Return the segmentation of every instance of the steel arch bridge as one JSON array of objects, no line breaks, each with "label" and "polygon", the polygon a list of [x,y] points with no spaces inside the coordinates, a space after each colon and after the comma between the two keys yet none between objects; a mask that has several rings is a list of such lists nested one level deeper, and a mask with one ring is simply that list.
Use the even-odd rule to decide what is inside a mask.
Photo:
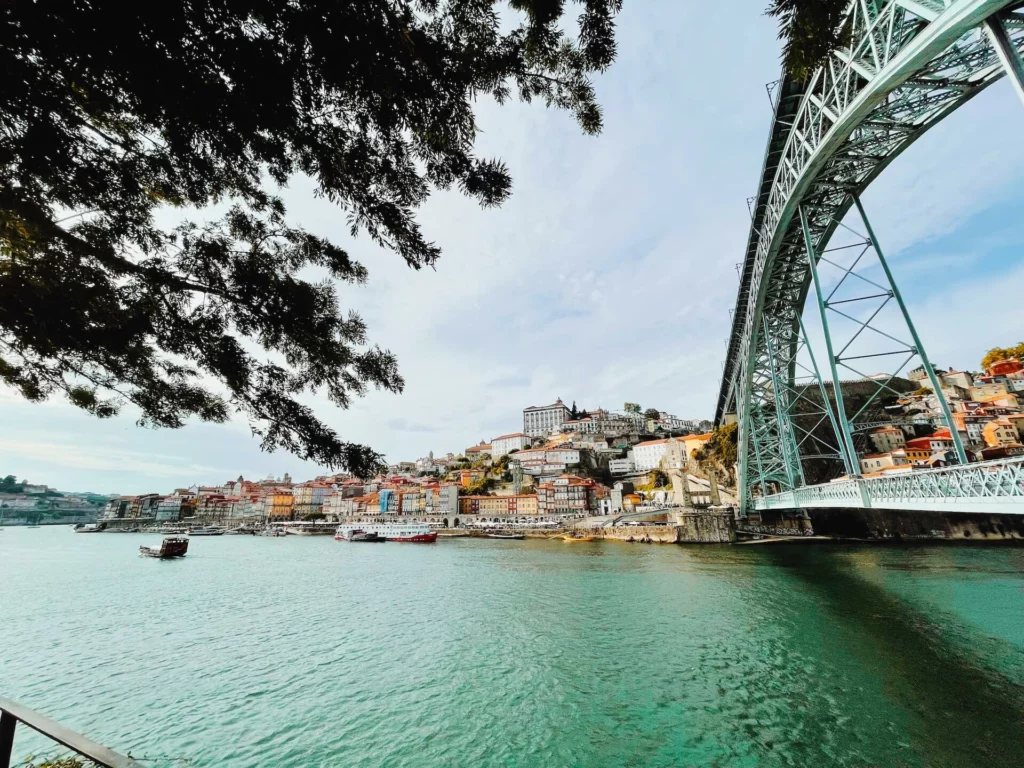
[{"label": "steel arch bridge", "polygon": [[[741,510],[825,506],[869,506],[996,511],[1009,504],[1024,512],[1024,461],[969,465],[948,405],[860,201],[860,195],[897,156],[927,130],[1007,73],[1024,102],[1024,4],[1017,0],[851,0],[846,13],[847,43],[802,85],[786,74],[777,85],[774,114],[744,262],[715,418],[716,425],[738,420],[738,480]],[[947,425],[959,464],[930,474],[929,483],[919,474],[886,478],[883,490],[861,477],[857,443],[864,429],[880,425],[858,421],[867,405],[854,415],[844,407],[841,374],[866,381],[857,359],[889,356],[904,365],[878,385],[868,403],[894,391],[895,375],[914,359],[931,382],[943,424]],[[851,268],[837,264],[828,246],[847,213],[856,206],[863,226],[853,251],[857,255]],[[850,479],[816,486],[805,481],[805,466],[810,458],[833,459]],[[801,317],[807,300],[818,306],[826,349],[815,356]],[[863,287],[860,295],[839,301],[817,273],[826,264],[841,267],[840,285]],[[865,329],[889,340],[893,350],[857,356],[844,354]],[[857,333],[839,350],[828,322],[838,315],[854,323]],[[877,314],[886,305],[899,310],[901,331],[878,325]],[[855,270],[865,257],[877,263],[883,278],[866,279]]]}]

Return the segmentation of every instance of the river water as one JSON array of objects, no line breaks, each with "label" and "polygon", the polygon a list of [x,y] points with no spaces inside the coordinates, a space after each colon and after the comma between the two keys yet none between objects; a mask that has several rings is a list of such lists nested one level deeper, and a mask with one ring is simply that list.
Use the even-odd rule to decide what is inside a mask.
[{"label": "river water", "polygon": [[[1022,766],[1024,757],[1024,549],[971,547],[675,546],[544,541],[448,540],[432,545],[359,545],[318,538],[217,537],[193,539],[187,559],[167,562],[137,557],[137,547],[160,537],[140,534],[74,535],[67,526],[0,531],[0,695],[17,699],[118,750],[152,758],[157,766],[609,766]],[[43,744],[20,727],[14,751],[19,758]]]}]

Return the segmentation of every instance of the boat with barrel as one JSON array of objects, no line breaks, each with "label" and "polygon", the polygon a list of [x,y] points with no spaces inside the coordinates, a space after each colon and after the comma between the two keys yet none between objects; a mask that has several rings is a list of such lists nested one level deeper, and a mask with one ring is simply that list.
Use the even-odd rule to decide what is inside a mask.
[{"label": "boat with barrel", "polygon": [[182,557],[186,555],[189,544],[189,538],[180,536],[164,537],[159,547],[144,546],[140,546],[140,555],[143,556],[164,559],[170,559]]},{"label": "boat with barrel", "polygon": [[342,541],[356,541],[353,537],[356,533],[373,534],[381,540],[400,542],[423,543],[431,543],[437,541],[437,533],[424,523],[349,523],[339,525],[335,531],[335,539]]}]

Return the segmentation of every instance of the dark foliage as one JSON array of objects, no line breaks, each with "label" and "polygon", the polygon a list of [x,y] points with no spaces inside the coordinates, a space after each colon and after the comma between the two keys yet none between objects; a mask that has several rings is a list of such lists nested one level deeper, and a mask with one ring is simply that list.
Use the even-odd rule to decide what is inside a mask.
[{"label": "dark foliage", "polygon": [[844,13],[849,4],[849,0],[773,0],[767,11],[769,16],[778,18],[780,22],[779,38],[784,41],[783,54],[786,68],[797,80],[806,81],[831,53],[846,44],[848,33],[843,25]]},{"label": "dark foliage", "polygon": [[710,439],[694,452],[693,457],[704,471],[710,473],[715,473],[729,485],[735,485],[734,470],[737,457],[738,426],[734,423],[719,427],[715,427],[712,431]]},{"label": "dark foliage", "polygon": [[0,478],[0,492],[7,493],[21,493],[24,489],[24,483],[18,483],[15,475],[8,475]]},{"label": "dark foliage", "polygon": [[[601,117],[588,76],[609,66],[615,55],[613,20],[622,0],[584,0],[574,38],[560,29],[565,4],[557,0],[510,0],[519,23],[500,22],[495,5],[485,0],[306,0],[212,0],[130,4],[85,0],[6,3],[0,14],[0,284],[0,378],[33,401],[58,393],[98,417],[113,416],[126,401],[138,406],[142,425],[180,427],[191,417],[220,423],[236,412],[245,415],[267,449],[284,448],[327,467],[368,474],[382,461],[369,447],[345,442],[298,399],[303,392],[321,391],[342,408],[371,386],[397,392],[404,387],[393,354],[369,344],[363,320],[340,307],[334,281],[363,283],[368,272],[338,245],[291,225],[274,189],[299,173],[312,178],[320,194],[345,210],[352,235],[363,232],[417,269],[435,264],[441,249],[424,238],[414,214],[433,189],[457,188],[486,206],[499,205],[510,195],[511,179],[502,161],[475,157],[473,99],[489,94],[502,103],[513,95],[571,111],[587,134],[600,131]],[[216,204],[201,217],[211,223],[165,224]],[[311,281],[302,275],[311,266],[333,279]]]}]

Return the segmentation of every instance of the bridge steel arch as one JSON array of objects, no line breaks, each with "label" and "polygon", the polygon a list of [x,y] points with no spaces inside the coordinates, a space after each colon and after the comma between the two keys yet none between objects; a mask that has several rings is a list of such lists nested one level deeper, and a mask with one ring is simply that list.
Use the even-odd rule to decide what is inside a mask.
[{"label": "bridge steel arch", "polygon": [[[738,480],[741,510],[747,511],[755,488],[762,496],[774,492],[787,493],[803,485],[799,445],[785,404],[795,391],[797,354],[807,343],[800,319],[813,278],[808,249],[820,256],[853,202],[896,157],[926,131],[1009,71],[1024,100],[1024,16],[1020,0],[852,0],[846,10],[850,47],[837,51],[804,85],[784,74],[776,93],[775,109],[740,284],[714,423],[722,426],[734,413],[738,422]],[[842,434],[837,434],[835,456],[849,461]],[[844,416],[828,413],[833,426]]]}]

